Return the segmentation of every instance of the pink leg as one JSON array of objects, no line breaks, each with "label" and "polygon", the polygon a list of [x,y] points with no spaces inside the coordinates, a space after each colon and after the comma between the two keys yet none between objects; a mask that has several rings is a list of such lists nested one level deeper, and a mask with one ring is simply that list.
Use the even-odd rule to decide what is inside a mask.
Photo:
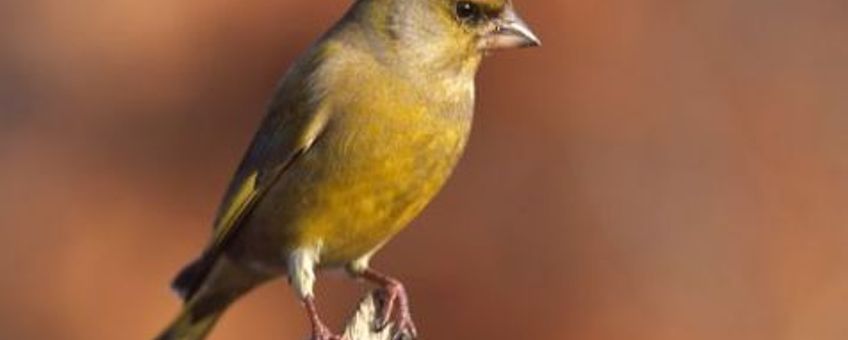
[{"label": "pink leg", "polygon": [[417,330],[413,322],[409,306],[409,300],[405,289],[401,282],[396,279],[368,268],[359,275],[365,279],[379,285],[383,288],[384,294],[379,328],[385,327],[391,320],[396,311],[398,316],[395,320],[396,327],[399,332],[407,334],[413,338],[417,338]]},{"label": "pink leg", "polygon": [[343,336],[333,334],[327,326],[323,323],[318,315],[313,297],[309,297],[303,300],[306,307],[307,313],[313,328],[313,340],[344,340]]}]

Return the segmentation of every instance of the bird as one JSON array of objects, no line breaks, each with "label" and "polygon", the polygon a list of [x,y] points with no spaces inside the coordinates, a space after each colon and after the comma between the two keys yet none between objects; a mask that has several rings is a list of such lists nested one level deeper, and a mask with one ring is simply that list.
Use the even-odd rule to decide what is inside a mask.
[{"label": "bird", "polygon": [[539,39],[517,13],[512,0],[355,0],[339,21],[297,58],[278,84],[259,127],[231,181],[214,220],[212,237],[199,257],[180,272],[171,285],[184,301],[180,313],[156,340],[204,339],[230,304],[254,288],[275,278],[286,277],[303,305],[311,326],[312,340],[342,340],[322,320],[316,308],[314,287],[319,270],[344,268],[352,277],[378,285],[383,300],[377,328],[393,324],[399,334],[417,335],[404,285],[397,279],[371,268],[370,258],[422,211],[447,181],[463,153],[471,131],[475,102],[475,78],[482,60],[493,51],[541,46]]}]

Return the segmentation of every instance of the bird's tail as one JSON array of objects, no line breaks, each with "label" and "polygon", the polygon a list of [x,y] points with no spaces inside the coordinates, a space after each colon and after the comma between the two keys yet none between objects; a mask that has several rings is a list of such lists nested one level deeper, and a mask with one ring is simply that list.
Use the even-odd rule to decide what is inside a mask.
[{"label": "bird's tail", "polygon": [[186,305],[177,317],[155,340],[195,340],[204,339],[211,330],[225,309],[218,310],[203,316],[196,316],[190,305]]},{"label": "bird's tail", "polygon": [[180,313],[172,322],[155,340],[197,340],[204,339],[211,330],[217,321],[231,303],[258,285],[266,281],[269,277],[265,275],[260,275],[235,264],[225,257],[219,257],[204,276],[203,280],[187,299]]}]

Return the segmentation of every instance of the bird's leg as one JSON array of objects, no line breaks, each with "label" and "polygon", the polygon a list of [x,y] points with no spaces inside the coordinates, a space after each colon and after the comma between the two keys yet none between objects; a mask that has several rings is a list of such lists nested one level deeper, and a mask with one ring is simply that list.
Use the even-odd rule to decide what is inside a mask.
[{"label": "bird's leg", "polygon": [[311,297],[306,297],[304,302],[312,327],[313,334],[312,339],[315,340],[344,340],[343,336],[333,334],[331,330],[323,323],[318,314],[314,299]]},{"label": "bird's leg", "polygon": [[343,340],[342,336],[336,335],[323,323],[318,314],[314,298],[315,268],[318,261],[318,251],[314,248],[305,247],[292,251],[287,258],[287,264],[290,284],[292,285],[296,293],[304,303],[313,331],[313,340]]},{"label": "bird's leg", "polygon": [[361,271],[360,276],[365,279],[381,286],[383,290],[381,314],[379,321],[380,323],[377,328],[382,329],[391,321],[393,315],[397,314],[396,325],[399,332],[407,334],[413,338],[417,338],[417,330],[413,322],[409,306],[409,299],[405,289],[402,283],[396,279],[368,268]]}]

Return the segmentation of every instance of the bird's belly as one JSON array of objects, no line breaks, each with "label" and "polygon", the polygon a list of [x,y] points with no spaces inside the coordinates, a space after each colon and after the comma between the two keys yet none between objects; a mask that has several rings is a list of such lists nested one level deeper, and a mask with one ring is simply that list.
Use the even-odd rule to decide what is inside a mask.
[{"label": "bird's belly", "polygon": [[268,244],[268,254],[280,254],[280,244],[284,253],[304,246],[314,246],[320,249],[321,265],[326,266],[337,266],[346,264],[372,252],[399,231],[418,215],[445,183],[461,153],[467,138],[467,130],[449,126],[439,127],[428,131],[417,127],[412,131],[389,129],[375,131],[361,130],[354,134],[334,135],[332,131],[299,160],[271,191],[268,198],[258,207],[250,226],[257,238],[244,244]]}]

